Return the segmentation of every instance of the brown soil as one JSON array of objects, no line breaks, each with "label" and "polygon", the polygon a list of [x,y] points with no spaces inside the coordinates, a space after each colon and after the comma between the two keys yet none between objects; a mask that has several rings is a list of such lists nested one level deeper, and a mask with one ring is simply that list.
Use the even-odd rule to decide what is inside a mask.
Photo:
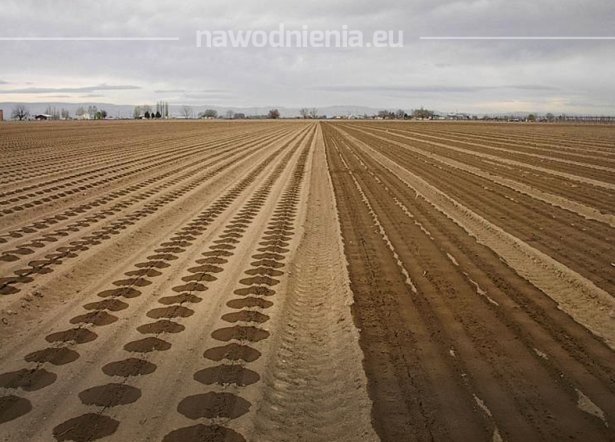
[{"label": "brown soil", "polygon": [[615,129],[603,126],[284,121],[280,122],[138,122],[5,124],[0,138],[0,441],[56,440],[272,441],[553,440],[615,440],[615,211]]}]

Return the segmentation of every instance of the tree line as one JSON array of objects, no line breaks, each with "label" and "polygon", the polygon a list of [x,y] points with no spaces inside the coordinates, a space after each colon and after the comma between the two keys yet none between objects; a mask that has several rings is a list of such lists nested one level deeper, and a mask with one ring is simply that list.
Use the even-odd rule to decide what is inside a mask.
[{"label": "tree line", "polygon": [[396,110],[398,111],[383,110],[379,111],[376,116],[377,118],[384,119],[431,119],[437,114],[431,110],[425,109],[422,107],[411,111],[411,113],[407,113],[401,109]]},{"label": "tree line", "polygon": [[[78,118],[84,118],[93,119],[99,120],[106,119],[108,115],[107,111],[103,109],[99,109],[95,106],[88,106],[88,108],[80,107],[75,111],[75,116]],[[69,110],[62,108],[59,109],[54,106],[48,106],[43,114],[49,119],[54,120],[65,120],[72,119]],[[18,104],[12,109],[11,116],[12,119],[21,121],[29,119],[32,115],[28,107],[22,104]]]},{"label": "tree line", "polygon": [[[249,118],[260,119],[258,118],[279,119],[281,116],[278,109],[272,109],[265,115],[246,117],[245,113],[236,112],[229,110],[224,113],[224,115],[219,114],[217,110],[213,109],[207,109],[196,114],[196,118],[203,119],[244,119]],[[133,110],[133,119],[162,119],[169,118],[168,103],[157,104],[155,111],[150,105],[145,105],[135,106]],[[191,119],[195,118],[195,112],[191,106],[184,105],[179,110],[179,117],[186,119]],[[317,112],[314,108],[313,113]]]}]

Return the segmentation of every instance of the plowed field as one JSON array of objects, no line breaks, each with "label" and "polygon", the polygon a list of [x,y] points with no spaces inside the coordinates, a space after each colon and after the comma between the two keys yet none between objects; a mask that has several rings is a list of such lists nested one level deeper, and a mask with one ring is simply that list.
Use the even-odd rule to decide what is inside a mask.
[{"label": "plowed field", "polygon": [[354,122],[267,121],[259,122],[121,122],[0,124],[0,427],[0,441],[370,441],[457,440],[462,441],[615,440],[615,129],[604,126]]}]

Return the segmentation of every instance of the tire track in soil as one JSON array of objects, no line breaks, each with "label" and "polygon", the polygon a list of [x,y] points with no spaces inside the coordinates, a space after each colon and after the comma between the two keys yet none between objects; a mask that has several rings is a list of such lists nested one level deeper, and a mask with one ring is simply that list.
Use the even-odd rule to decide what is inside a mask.
[{"label": "tire track in soil", "polygon": [[[128,279],[115,281],[111,284],[116,287],[100,291],[97,295],[102,301],[86,304],[83,308],[91,312],[73,317],[69,322],[78,327],[50,334],[44,339],[56,345],[30,353],[24,357],[25,361],[37,364],[33,367],[6,373],[0,375],[1,387],[5,389],[21,389],[27,391],[39,390],[48,386],[57,380],[57,375],[49,372],[44,368],[47,364],[62,366],[77,360],[80,356],[72,347],[91,342],[99,337],[90,328],[114,324],[119,318],[112,314],[128,308],[127,302],[142,295],[141,289],[151,284],[150,279],[160,277],[165,268],[170,266],[169,261],[175,260],[203,234],[211,222],[230,205],[284,148],[283,146],[261,162],[250,174],[186,226],[153,251],[157,253],[148,257],[148,261],[137,263],[134,270],[125,273]],[[109,389],[93,390],[84,393],[82,400],[86,402],[92,398],[103,398],[95,400],[109,402],[109,406],[117,400],[128,403],[138,399],[141,393],[131,388],[125,388],[120,384],[113,384]],[[126,344],[129,351],[143,352],[168,349],[165,341],[153,336],[140,342]],[[90,413],[78,422],[87,421],[93,431],[100,437],[117,425],[106,417],[95,417]],[[0,408],[0,415],[14,416],[11,420],[22,416],[12,410],[22,408],[26,401],[32,409],[26,398],[10,399],[17,396],[11,395],[2,400],[3,408]],[[155,370],[155,365],[136,360],[123,367],[114,367],[120,370],[138,369],[140,374]],[[78,440],[90,440],[91,434],[84,436],[80,432],[88,430],[81,428],[68,431],[60,427],[57,434],[73,435]],[[200,289],[200,282],[190,282],[181,288],[191,292]],[[116,399],[123,394],[127,394],[127,399]]]},{"label": "tire track in soil", "polygon": [[[332,186],[329,176],[321,130],[319,126],[306,193],[308,202],[300,205],[297,224],[306,223],[299,244],[291,259],[288,284],[280,288],[281,300],[279,332],[273,334],[272,350],[265,366],[262,385],[263,393],[255,412],[253,440],[365,441],[378,439],[370,423],[371,402],[368,398],[365,375],[361,367],[363,355],[358,344],[358,332],[353,325],[350,307],[352,299]],[[251,307],[259,298],[229,301],[229,306],[234,308]],[[222,317],[233,322],[239,318],[238,314],[230,313]],[[283,267],[283,263],[272,261],[274,268]]]}]

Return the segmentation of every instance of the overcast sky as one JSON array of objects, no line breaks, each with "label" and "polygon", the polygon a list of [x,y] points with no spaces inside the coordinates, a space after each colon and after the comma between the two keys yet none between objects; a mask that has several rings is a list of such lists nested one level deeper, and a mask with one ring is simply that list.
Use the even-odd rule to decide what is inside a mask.
[{"label": "overcast sky", "polygon": [[[233,106],[304,106],[355,105],[408,109],[424,106],[443,111],[494,112],[517,111],[599,113],[615,114],[615,40],[593,41],[428,41],[418,39],[422,36],[615,36],[615,6],[612,0],[492,0],[463,1],[425,0],[379,0],[305,1],[276,0],[141,1],[3,0],[0,6],[0,37],[179,37],[179,41],[150,42],[138,41],[89,42],[41,41],[0,41],[0,101],[102,102],[120,104],[134,104],[166,100],[173,104]],[[196,48],[197,30],[275,30],[282,22],[287,29],[341,30],[344,25],[369,35],[375,30],[403,30],[403,48]]]}]

